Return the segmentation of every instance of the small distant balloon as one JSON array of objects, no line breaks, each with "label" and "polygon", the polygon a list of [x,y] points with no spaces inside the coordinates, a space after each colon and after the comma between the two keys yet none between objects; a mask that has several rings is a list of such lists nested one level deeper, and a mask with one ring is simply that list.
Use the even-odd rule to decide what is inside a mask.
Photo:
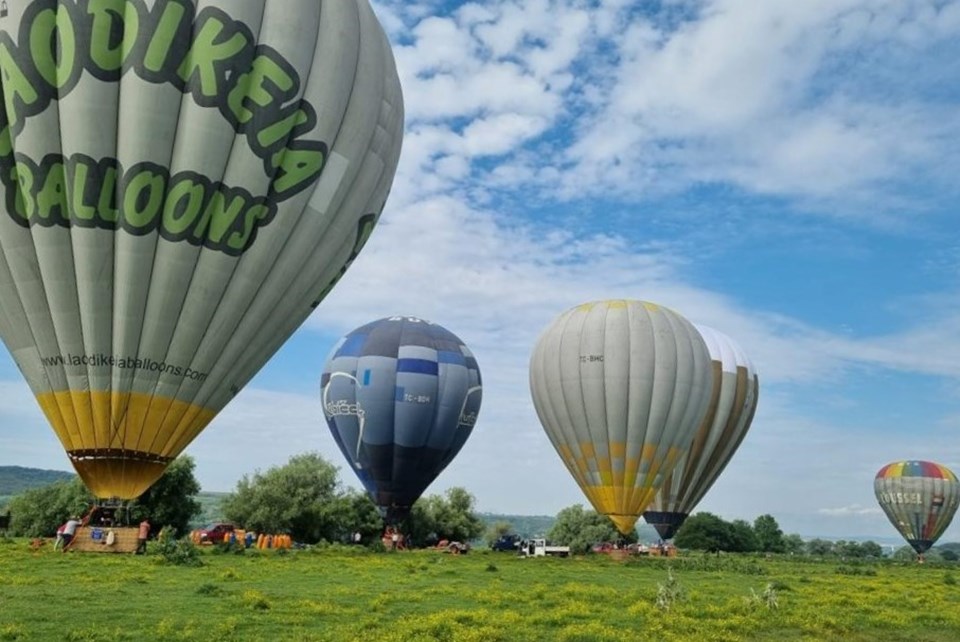
[{"label": "small distant balloon", "polygon": [[693,509],[700,502],[728,464],[749,430],[757,407],[759,390],[759,379],[750,359],[736,342],[725,334],[708,327],[696,325],[710,352],[713,370],[713,390],[708,412],[693,441],[691,448],[667,479],[644,515],[645,521],[654,527],[664,540],[671,539]]},{"label": "small distant balloon", "polygon": [[482,385],[479,367],[471,351],[456,335],[439,325],[415,317],[395,316],[375,321],[356,329],[339,340],[327,361],[321,380],[321,393],[325,418],[336,443],[387,522],[393,525],[406,517],[414,503],[460,451],[476,424],[482,398]]},{"label": "small distant balloon", "polygon": [[894,526],[918,554],[922,556],[937,540],[949,526],[960,502],[960,482],[955,474],[945,466],[927,461],[909,460],[891,463],[880,469],[874,480],[875,495],[881,507]]},{"label": "small distant balloon", "polygon": [[608,516],[622,534],[630,534],[637,520],[677,464],[685,456],[706,413],[713,389],[711,360],[708,349],[696,328],[680,314],[654,303],[631,300],[607,300],[580,305],[559,316],[538,339],[530,363],[530,388],[537,414],[554,448],[597,512]]}]

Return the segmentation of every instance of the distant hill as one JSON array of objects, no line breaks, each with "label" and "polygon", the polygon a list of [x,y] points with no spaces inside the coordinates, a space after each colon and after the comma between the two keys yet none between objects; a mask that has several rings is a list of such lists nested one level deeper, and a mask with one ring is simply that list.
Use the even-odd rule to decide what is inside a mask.
[{"label": "distant hill", "polygon": [[222,512],[222,500],[229,495],[229,493],[219,492],[207,492],[201,491],[197,496],[197,500],[201,506],[201,511],[190,523],[191,528],[200,528],[214,522],[224,521],[224,516]]},{"label": "distant hill", "polygon": [[39,469],[16,466],[0,466],[0,496],[12,496],[27,490],[63,480],[68,480],[74,477],[74,473],[64,471]]},{"label": "distant hill", "polygon": [[[547,535],[556,520],[555,516],[540,515],[536,516],[481,513],[477,516],[484,522],[487,527],[498,522],[505,522],[511,525],[514,533],[528,538]],[[659,540],[659,536],[654,528],[638,520],[637,528],[640,542],[655,542]]]},{"label": "distant hill", "polygon": [[537,516],[515,515],[488,513],[479,513],[477,516],[482,520],[487,528],[496,523],[501,522],[509,523],[512,527],[513,532],[524,537],[528,537],[545,536],[552,526],[555,520],[555,516],[549,516],[541,515]]}]

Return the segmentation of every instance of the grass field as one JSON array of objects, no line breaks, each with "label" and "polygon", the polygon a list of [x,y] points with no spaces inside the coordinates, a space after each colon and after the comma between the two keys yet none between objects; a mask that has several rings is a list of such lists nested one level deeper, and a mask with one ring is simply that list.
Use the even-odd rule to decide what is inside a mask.
[{"label": "grass field", "polygon": [[523,559],[479,550],[460,557],[429,551],[376,554],[339,548],[240,554],[203,551],[201,567],[170,566],[159,555],[129,556],[53,552],[49,544],[34,552],[27,541],[0,538],[0,640],[305,640],[402,642],[419,641],[513,641],[734,640],[955,641],[960,639],[960,568],[888,564],[859,565],[737,557],[690,556],[671,560],[645,558],[622,562],[602,557],[559,559]]}]

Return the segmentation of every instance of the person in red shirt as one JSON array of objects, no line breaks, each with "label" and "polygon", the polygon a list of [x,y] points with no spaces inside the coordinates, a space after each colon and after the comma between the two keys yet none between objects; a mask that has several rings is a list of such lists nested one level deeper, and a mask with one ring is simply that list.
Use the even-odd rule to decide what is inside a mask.
[{"label": "person in red shirt", "polygon": [[147,547],[147,540],[149,536],[151,525],[146,517],[139,525],[138,538],[138,545],[135,554],[145,554]]}]

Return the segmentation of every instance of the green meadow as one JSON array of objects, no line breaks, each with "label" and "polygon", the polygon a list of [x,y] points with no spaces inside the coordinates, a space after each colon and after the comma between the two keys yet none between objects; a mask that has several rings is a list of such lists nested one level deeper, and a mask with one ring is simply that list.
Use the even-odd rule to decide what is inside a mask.
[{"label": "green meadow", "polygon": [[206,548],[197,567],[174,565],[155,553],[144,556],[54,552],[49,544],[32,551],[29,541],[0,538],[0,640],[285,640],[409,642],[514,641],[619,642],[625,640],[895,640],[952,642],[960,639],[960,568],[896,563],[851,564],[733,556],[691,555],[670,560],[643,558],[620,561],[601,556],[530,560],[480,550],[460,557],[432,551],[381,553],[337,547],[286,552],[219,552]]}]

